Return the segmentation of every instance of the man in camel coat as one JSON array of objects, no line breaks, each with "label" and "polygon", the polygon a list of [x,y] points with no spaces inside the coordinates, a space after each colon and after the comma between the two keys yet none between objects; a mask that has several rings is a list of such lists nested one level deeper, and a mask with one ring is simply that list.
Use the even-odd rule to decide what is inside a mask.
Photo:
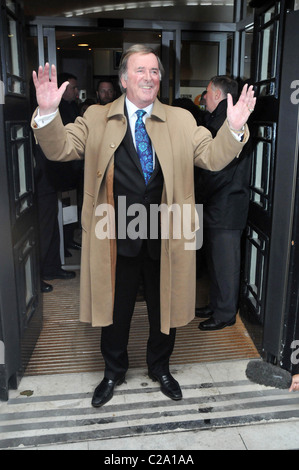
[{"label": "man in camel coat", "polygon": [[[78,118],[74,124],[63,126],[57,108],[66,84],[57,89],[56,68],[52,66],[49,80],[50,65],[39,67],[38,74],[32,72],[39,106],[33,117],[32,124],[36,138],[47,157],[55,161],[85,160],[84,202],[82,212],[82,250],[80,320],[102,327],[101,349],[105,363],[105,376],[94,392],[92,403],[95,407],[101,406],[112,398],[115,386],[123,383],[128,366],[127,346],[131,321],[140,278],[143,278],[144,294],[148,309],[150,332],[147,347],[147,363],[150,377],[159,382],[163,393],[173,400],[180,400],[182,396],[180,387],[169,371],[169,361],[174,345],[176,328],[185,325],[193,319],[195,307],[195,250],[189,235],[198,228],[194,199],[193,175],[194,164],[210,170],[220,170],[239,154],[248,138],[246,122],[255,105],[252,87],[245,87],[237,104],[233,106],[231,97],[228,97],[227,119],[214,140],[205,128],[197,126],[193,117],[185,110],[161,104],[157,97],[163,68],[159,58],[152,49],[142,45],[134,45],[124,54],[119,71],[120,81],[124,94],[114,102],[104,106],[90,106],[83,116]],[[167,224],[161,214],[158,236],[151,236],[150,227],[153,223],[151,216],[145,216],[149,226],[137,228],[136,220],[133,236],[129,229],[134,222],[132,208],[143,207],[148,215],[152,207],[162,204],[167,205],[170,211],[174,206],[181,215],[185,208],[189,208],[189,230],[185,230],[186,218],[182,216],[179,221],[170,217]],[[150,179],[146,182],[136,150],[135,133],[136,112],[139,108],[145,110],[146,128],[151,144],[153,162]],[[141,225],[146,225],[143,217]]]}]

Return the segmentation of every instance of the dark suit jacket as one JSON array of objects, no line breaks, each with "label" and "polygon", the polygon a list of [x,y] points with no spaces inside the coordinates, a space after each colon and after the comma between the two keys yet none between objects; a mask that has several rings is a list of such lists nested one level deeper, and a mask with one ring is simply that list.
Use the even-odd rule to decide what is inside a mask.
[{"label": "dark suit jacket", "polygon": [[[156,154],[154,171],[147,185],[145,183],[140,161],[134,145],[129,125],[124,139],[122,143],[115,153],[114,164],[114,195],[117,233],[117,253],[126,256],[136,256],[139,252],[143,244],[143,240],[147,239],[148,252],[153,259],[159,259],[160,255],[160,231],[154,231],[157,236],[151,239],[150,231],[151,227],[150,212],[150,204],[160,205],[163,186],[163,176],[158,159]],[[128,209],[133,204],[140,204],[144,209],[139,213],[138,211],[129,216],[127,214]],[[127,231],[130,226],[134,234],[141,234],[136,239],[132,239],[132,235]],[[156,220],[157,227],[159,227],[158,221]],[[137,220],[141,222],[137,225]]]},{"label": "dark suit jacket", "polygon": [[[221,171],[213,172],[206,170],[200,169],[199,173],[199,177],[196,182],[196,201],[203,204],[203,224],[205,228],[237,229],[241,230],[245,227],[247,219],[249,203],[249,186],[251,163],[246,145],[239,157],[234,159],[230,164]],[[214,137],[222,125],[226,118],[227,100],[223,100],[209,117],[205,126],[209,129]]]}]

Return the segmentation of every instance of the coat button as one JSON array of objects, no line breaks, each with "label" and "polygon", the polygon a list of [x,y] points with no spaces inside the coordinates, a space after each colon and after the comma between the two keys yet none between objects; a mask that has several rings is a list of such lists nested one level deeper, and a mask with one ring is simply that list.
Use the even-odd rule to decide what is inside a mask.
[{"label": "coat button", "polygon": [[115,143],[111,143],[110,146],[111,148],[115,148],[116,147]]},{"label": "coat button", "polygon": [[102,172],[98,170],[97,172],[97,176],[99,179],[102,175]]}]

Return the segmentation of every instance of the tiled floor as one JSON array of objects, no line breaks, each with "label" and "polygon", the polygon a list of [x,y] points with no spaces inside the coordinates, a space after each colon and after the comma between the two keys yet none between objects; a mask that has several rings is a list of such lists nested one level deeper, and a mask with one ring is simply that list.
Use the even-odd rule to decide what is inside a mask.
[{"label": "tiled floor", "polygon": [[89,450],[100,449],[104,451],[115,450],[171,450],[176,451],[191,450],[299,449],[299,394],[258,385],[248,381],[245,372],[248,360],[234,360],[217,362],[172,366],[172,373],[180,382],[184,397],[179,403],[169,400],[160,391],[158,385],[150,380],[143,369],[131,369],[128,373],[126,383],[117,388],[113,399],[100,409],[93,409],[90,404],[93,389],[101,379],[101,374],[93,372],[77,374],[64,374],[24,377],[17,391],[11,391],[9,401],[0,403],[0,449],[80,449]]}]

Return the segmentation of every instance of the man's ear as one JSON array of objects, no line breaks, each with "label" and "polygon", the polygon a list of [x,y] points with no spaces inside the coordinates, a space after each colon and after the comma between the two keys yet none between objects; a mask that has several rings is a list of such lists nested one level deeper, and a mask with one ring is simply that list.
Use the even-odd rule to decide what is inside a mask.
[{"label": "man's ear", "polygon": [[222,99],[222,93],[220,89],[218,87],[215,91],[215,98],[217,101],[221,101]]},{"label": "man's ear", "polygon": [[127,88],[126,83],[126,81],[123,77],[123,75],[120,79],[121,83],[123,88],[126,89]]}]

